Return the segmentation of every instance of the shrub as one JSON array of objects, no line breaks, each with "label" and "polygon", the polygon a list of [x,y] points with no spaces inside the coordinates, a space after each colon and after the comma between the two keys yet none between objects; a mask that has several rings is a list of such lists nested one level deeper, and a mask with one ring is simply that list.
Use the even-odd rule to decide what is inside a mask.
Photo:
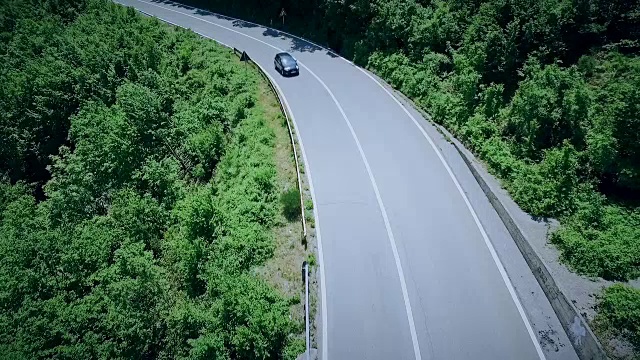
[{"label": "shrub", "polygon": [[527,211],[535,216],[558,216],[572,213],[576,206],[579,180],[577,175],[578,167],[577,158],[575,150],[571,145],[565,144],[562,148],[549,150],[545,152],[543,161],[538,164],[534,164],[522,167],[516,174],[510,186],[513,198]]},{"label": "shrub", "polygon": [[294,221],[298,219],[301,214],[300,201],[300,194],[297,188],[292,188],[282,194],[280,199],[283,209],[283,213],[285,217],[290,221]]},{"label": "shrub", "polygon": [[265,121],[263,109],[257,106],[259,73],[242,69],[231,52],[187,31],[175,29],[105,0],[77,1],[78,17],[63,23],[46,9],[49,2],[14,1],[0,3],[0,52],[8,62],[0,73],[0,139],[0,169],[0,310],[0,358],[175,359],[281,358],[297,349],[291,333],[301,333],[298,324],[289,317],[291,302],[251,270],[273,256],[275,246],[271,227],[278,221],[278,194],[275,160],[275,134]]},{"label": "shrub", "polygon": [[599,312],[597,320],[602,321],[607,325],[613,328],[618,334],[623,336],[636,346],[640,346],[640,290],[636,289],[620,284],[616,284],[606,289],[605,289],[598,305]]},{"label": "shrub", "polygon": [[591,276],[598,276],[611,280],[627,280],[632,279],[640,275],[640,212],[636,210],[635,212],[628,211],[616,206],[601,206],[597,204],[587,204],[572,217],[566,221],[562,228],[552,234],[551,241],[559,246],[562,253],[562,257],[572,268],[580,273]]}]

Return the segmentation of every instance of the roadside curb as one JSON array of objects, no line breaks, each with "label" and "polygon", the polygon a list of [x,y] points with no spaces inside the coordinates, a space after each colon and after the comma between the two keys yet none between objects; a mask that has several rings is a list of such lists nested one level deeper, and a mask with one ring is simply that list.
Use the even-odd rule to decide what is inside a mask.
[{"label": "roadside curb", "polygon": [[602,346],[578,310],[558,285],[540,255],[532,246],[527,237],[508,210],[478,170],[474,162],[475,158],[450,132],[443,127],[433,122],[431,116],[421,109],[410,99],[398,91],[394,89],[395,94],[422,114],[424,118],[432,123],[438,131],[449,138],[451,143],[459,154],[507,229],[546,296],[571,342],[580,360],[603,360],[608,359]]},{"label": "roadside curb", "polygon": [[[537,252],[531,245],[528,239],[511,214],[485,180],[476,167],[473,155],[466,150],[447,130],[434,123],[436,129],[450,138],[450,141],[460,155],[508,231],[540,286],[544,292],[574,348],[578,356],[582,360],[592,359],[597,360],[608,359],[601,345],[578,310],[556,283],[547,266]],[[268,75],[261,66],[250,61],[256,66],[278,98],[279,104],[286,118],[294,150],[296,165],[296,170],[301,198],[301,209],[303,221],[303,238],[306,243],[306,221],[304,213],[303,192],[299,167],[292,127],[289,114],[283,105],[281,97]],[[427,119],[433,123],[430,116],[416,105],[413,101],[394,89],[394,93],[406,103],[411,105]],[[393,89],[387,82],[381,81],[388,88]],[[231,47],[216,40],[211,39],[225,46],[231,48]],[[300,39],[299,37],[277,30],[283,33]],[[318,46],[326,49],[332,51],[324,46]],[[162,20],[171,24],[176,25],[168,21]],[[238,49],[232,48],[235,53]],[[343,58],[347,62],[354,64]]]},{"label": "roadside curb", "polygon": [[458,141],[454,140],[453,145],[459,153],[512,237],[546,296],[559,319],[580,359],[592,359],[597,360],[608,359],[601,345],[578,310],[556,283],[547,266],[533,247],[509,211],[498,198],[474,165],[464,149],[459,146]]}]

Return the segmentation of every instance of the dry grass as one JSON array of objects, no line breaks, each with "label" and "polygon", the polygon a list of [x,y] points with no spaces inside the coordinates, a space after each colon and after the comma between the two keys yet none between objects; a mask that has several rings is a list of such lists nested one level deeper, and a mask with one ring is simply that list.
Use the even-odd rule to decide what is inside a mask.
[{"label": "dry grass", "polygon": [[[303,244],[302,227],[302,220],[288,221],[284,216],[281,210],[277,224],[272,230],[275,243],[275,255],[256,271],[288,298],[296,298],[300,300],[291,307],[291,317],[300,324],[301,337],[304,333],[304,285],[302,277],[302,263],[315,253],[315,248],[312,234],[308,234],[308,244]],[[275,157],[279,192],[282,193],[292,188],[297,188],[297,179],[292,147],[287,125],[285,118],[280,109],[277,99],[265,81],[260,81],[259,105],[263,110],[268,125],[273,129],[276,140]],[[311,319],[315,319],[316,299],[315,277],[312,272],[310,293],[311,299]],[[311,200],[307,190],[304,193],[306,217],[312,219]],[[312,233],[313,229],[308,225],[308,232]],[[298,158],[299,162],[302,166],[302,159]],[[315,327],[312,323],[312,335]],[[306,189],[304,182],[302,187]]]}]

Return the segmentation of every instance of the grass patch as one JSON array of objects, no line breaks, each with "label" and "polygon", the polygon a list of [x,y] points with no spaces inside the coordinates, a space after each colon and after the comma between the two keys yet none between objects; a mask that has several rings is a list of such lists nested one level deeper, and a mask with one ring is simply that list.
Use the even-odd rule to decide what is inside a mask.
[{"label": "grass patch", "polygon": [[[187,30],[172,27],[105,0],[76,1],[64,8],[18,0],[0,3],[0,13],[16,21],[3,28],[0,46],[10,54],[0,80],[12,90],[0,103],[6,121],[0,121],[3,155],[12,155],[12,162],[0,161],[0,309],[0,358],[33,359],[66,358],[109,359],[293,359],[300,351],[302,328],[300,265],[306,254],[300,243],[300,225],[283,218],[279,195],[296,184],[291,148],[277,104],[257,71],[246,67],[230,51]],[[24,149],[36,149],[38,168],[29,168],[20,156]],[[36,180],[41,191],[37,200],[27,184]]]},{"label": "grass patch", "polygon": [[[292,148],[286,121],[283,116],[276,98],[264,80],[259,83],[260,94],[258,98],[259,106],[263,109],[267,125],[274,135],[275,149],[274,155],[276,172],[276,191],[281,195],[278,204],[278,218],[272,230],[274,241],[274,256],[256,270],[260,275],[286,297],[299,299],[291,306],[290,316],[300,329],[304,330],[304,305],[300,300],[304,293],[304,285],[301,278],[301,263],[308,257],[309,251],[302,245],[302,226],[300,216],[300,196],[297,187],[297,180]],[[292,350],[285,354],[285,359],[304,352],[304,335],[301,331],[292,338]]]},{"label": "grass patch", "polygon": [[[609,340],[619,337],[627,341],[637,348],[640,346],[640,290],[621,284],[616,284],[605,289],[601,295],[597,307],[598,313],[593,322],[593,328],[600,339],[607,340],[602,342],[605,347],[610,347]],[[609,353],[615,353],[610,349]]]}]

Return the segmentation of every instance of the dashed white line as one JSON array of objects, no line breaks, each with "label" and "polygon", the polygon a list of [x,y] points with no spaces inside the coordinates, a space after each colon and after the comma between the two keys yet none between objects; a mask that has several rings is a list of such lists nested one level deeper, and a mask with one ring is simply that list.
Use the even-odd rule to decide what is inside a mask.
[{"label": "dashed white line", "polygon": [[452,170],[445,160],[441,152],[435,144],[430,135],[424,129],[410,112],[400,102],[395,96],[376,79],[367,72],[358,66],[353,65],[377,84],[396,102],[419,129],[439,158],[463,199],[475,222],[494,261],[509,292],[523,321],[540,359],[544,360],[545,356],[541,347],[537,339],[530,323],[518,298],[514,288],[501,261],[498,256],[478,216]]},{"label": "dashed white line", "polygon": [[[363,161],[372,185],[383,219],[394,258],[399,278],[414,351],[415,360],[421,360],[421,355],[410,302],[403,269],[400,260],[395,239],[389,221],[385,206],[381,198],[379,190],[368,161],[350,121],[336,97],[328,87],[314,72],[301,62],[297,62],[308,71],[324,88],[328,93],[334,102],[346,123],[354,140]],[[321,249],[321,242],[319,232],[319,221],[318,224],[318,247],[322,281],[321,282],[322,312],[322,356],[323,360],[328,360],[327,316],[326,301],[326,287],[324,273],[324,268]],[[268,43],[243,33],[189,14],[184,13],[142,0],[136,0],[141,2],[205,22],[257,41],[274,49],[280,51],[285,51]],[[314,215],[317,221],[319,220],[316,207],[314,207]],[[310,167],[306,160],[306,156],[303,149],[303,157],[308,167]],[[208,35],[199,34],[205,37],[210,38]],[[311,178],[309,171],[309,179]]]},{"label": "dashed white line", "polygon": [[[474,220],[510,294],[526,327],[540,359],[545,359],[544,354],[510,280],[479,218],[459,182],[431,137],[408,110],[385,86],[363,69],[352,62],[340,56],[346,62],[354,66],[379,86],[395,101],[418,128],[435,152],[463,199]],[[387,214],[374,178],[368,162],[353,128],[341,106],[329,88],[316,74],[303,64],[298,62],[317,79],[329,94],[346,122],[358,148],[373,186],[379,206],[380,207],[399,275],[413,342],[416,359],[421,359],[412,313],[405,282],[404,273],[400,262],[395,239],[391,230]],[[323,307],[323,359],[326,359],[326,293],[323,262],[320,258],[321,292]],[[283,51],[282,49],[243,33],[203,19],[141,0],[138,1],[200,20],[249,38],[264,44],[279,51]],[[327,48],[292,34],[278,30],[279,32],[301,40],[322,48]],[[319,257],[322,257],[320,236],[318,223],[318,233]],[[315,199],[312,188],[312,183],[309,169],[308,177],[312,194],[315,204]],[[304,161],[308,164],[304,150],[301,145]],[[314,206],[314,215],[319,223],[316,207]],[[279,90],[286,104],[286,99],[280,89]],[[299,142],[302,146],[299,133],[297,134]],[[200,35],[211,38],[205,35]]]}]

